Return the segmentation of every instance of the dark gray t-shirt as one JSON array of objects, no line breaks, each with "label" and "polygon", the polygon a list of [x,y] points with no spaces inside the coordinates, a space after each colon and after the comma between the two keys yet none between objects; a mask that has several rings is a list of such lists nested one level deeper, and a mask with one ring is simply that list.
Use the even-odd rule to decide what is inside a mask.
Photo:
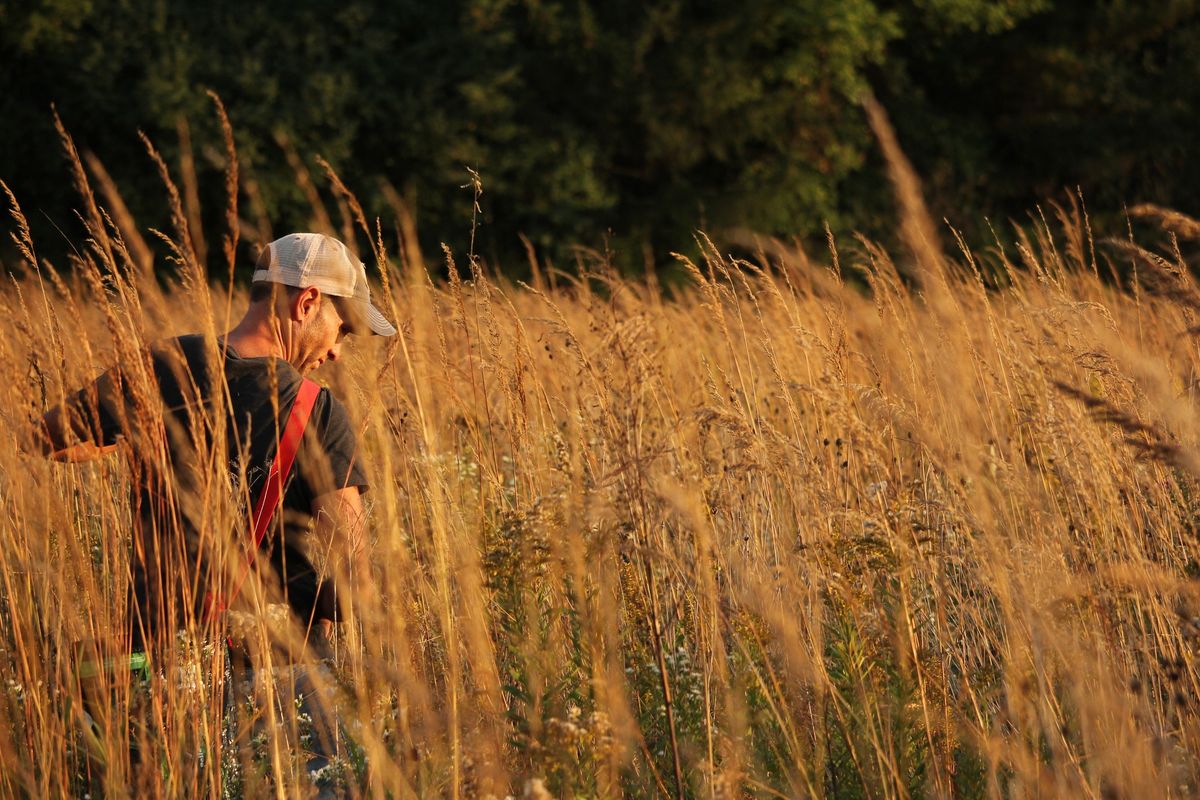
[{"label": "dark gray t-shirt", "polygon": [[[211,579],[205,566],[206,501],[198,487],[212,484],[200,475],[211,461],[209,443],[219,423],[225,428],[231,486],[254,507],[302,380],[291,364],[271,357],[242,358],[230,347],[224,352],[224,372],[210,368],[210,353],[220,353],[215,344],[195,334],[157,343],[146,356],[146,374],[154,376],[151,389],[135,378],[136,371],[118,366],[103,373],[95,382],[67,399],[76,434],[103,446],[126,438],[133,454],[132,498],[135,524],[132,565],[132,590],[138,619],[134,620],[134,640],[179,627],[184,607],[198,614]],[[302,623],[339,617],[336,593],[330,581],[321,581],[306,550],[314,497],[351,486],[366,492],[367,481],[357,450],[355,433],[343,404],[327,389],[320,389],[294,467],[285,485],[281,514],[276,514],[255,562],[260,569],[270,564],[273,581]],[[231,535],[249,538],[245,524]]]}]

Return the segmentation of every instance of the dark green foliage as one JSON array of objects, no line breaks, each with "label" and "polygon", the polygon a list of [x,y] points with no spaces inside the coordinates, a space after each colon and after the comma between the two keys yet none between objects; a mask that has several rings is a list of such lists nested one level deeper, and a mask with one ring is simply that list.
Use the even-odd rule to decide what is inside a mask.
[{"label": "dark green foliage", "polygon": [[647,245],[662,264],[667,251],[688,248],[696,226],[718,236],[740,229],[786,236],[821,236],[823,222],[884,237],[894,227],[889,190],[856,99],[870,87],[890,110],[904,146],[925,178],[935,214],[969,226],[984,213],[1007,217],[1077,184],[1095,207],[1150,200],[1188,210],[1200,200],[1188,136],[1197,105],[1200,35],[1195,2],[1089,3],[1058,0],[866,0],[777,2],[469,0],[445,3],[299,0],[200,4],[166,0],[60,0],[26,3],[0,2],[0,171],[43,234],[57,223],[71,237],[78,232],[69,210],[76,204],[51,126],[51,101],[82,146],[101,155],[143,227],[165,223],[164,196],[134,134],[143,128],[175,164],[177,119],[184,115],[192,126],[209,232],[221,219],[220,143],[204,88],[217,90],[231,113],[244,166],[256,177],[276,232],[308,225],[311,211],[276,140],[281,132],[304,158],[321,153],[391,228],[378,178],[387,178],[413,206],[428,251],[444,241],[465,250],[472,213],[466,166],[480,171],[484,187],[479,252],[503,268],[521,270],[519,232],[562,265],[573,242],[599,247],[610,230],[620,262],[640,265]]}]

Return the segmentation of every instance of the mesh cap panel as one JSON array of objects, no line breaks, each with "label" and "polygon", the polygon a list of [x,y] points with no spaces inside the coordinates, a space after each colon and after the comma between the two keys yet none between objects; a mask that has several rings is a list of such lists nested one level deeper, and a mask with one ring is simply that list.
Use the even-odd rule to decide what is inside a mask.
[{"label": "mesh cap panel", "polygon": [[327,294],[351,299],[364,305],[361,312],[375,334],[392,335],[396,330],[370,302],[370,292],[364,265],[356,258],[342,242],[332,237],[315,233],[293,233],[271,242],[252,278],[256,281],[268,281],[299,288],[314,287]]}]

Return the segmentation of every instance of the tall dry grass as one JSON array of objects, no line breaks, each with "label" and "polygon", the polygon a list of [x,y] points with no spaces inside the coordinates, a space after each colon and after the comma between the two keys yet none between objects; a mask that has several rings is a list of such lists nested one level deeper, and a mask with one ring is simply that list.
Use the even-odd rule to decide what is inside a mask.
[{"label": "tall dry grass", "polygon": [[[372,241],[380,301],[403,329],[392,342],[362,341],[323,378],[350,407],[370,474],[371,549],[377,589],[339,645],[335,672],[344,695],[345,757],[325,782],[375,797],[1185,797],[1197,792],[1200,617],[1197,504],[1200,291],[1175,247],[1158,256],[1131,243],[1094,243],[1081,208],[1062,208],[1011,249],[944,254],[928,221],[909,218],[905,278],[890,255],[866,240],[835,247],[820,261],[774,242],[751,261],[729,258],[705,240],[687,286],[665,294],[654,284],[620,277],[598,256],[578,275],[553,274],[530,288],[489,273],[472,254],[447,254],[449,281],[433,278],[412,239],[392,241],[333,176],[340,218]],[[40,261],[12,196],[13,229],[25,262],[0,295],[3,434],[0,474],[0,795],[299,795],[311,791],[302,769],[303,729],[244,701],[237,745],[222,744],[220,684],[184,680],[215,662],[198,647],[181,653],[144,687],[122,677],[100,691],[108,704],[97,742],[84,741],[72,645],[122,620],[130,526],[121,459],[64,467],[18,453],[19,426],[108,365],[169,334],[224,330],[246,298],[212,289],[199,255],[189,209],[159,158],[176,227],[160,234],[178,268],[164,290],[145,267],[145,245],[125,245],[130,219],[109,219],[63,130],[89,233],[68,271]],[[1109,277],[1108,258],[1129,263],[1137,281],[1121,289]],[[280,630],[264,614],[251,635],[265,641]],[[238,180],[230,147],[231,214],[235,222]],[[918,190],[898,161],[900,197]],[[236,232],[208,254],[236,252]],[[1182,234],[1180,219],[1146,209]]]}]

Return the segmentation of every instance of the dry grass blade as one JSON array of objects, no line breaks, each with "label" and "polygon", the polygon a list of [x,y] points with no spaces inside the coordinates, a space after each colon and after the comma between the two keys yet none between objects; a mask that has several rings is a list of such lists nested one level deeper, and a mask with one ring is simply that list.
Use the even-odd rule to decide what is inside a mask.
[{"label": "dry grass blade", "polygon": [[1200,239],[1200,222],[1180,212],[1150,204],[1139,204],[1129,209],[1129,214],[1134,217],[1145,218],[1155,221],[1164,229],[1184,239],[1193,240]]},{"label": "dry grass blade", "polygon": [[101,161],[93,152],[85,151],[84,156],[88,168],[103,194],[106,203],[115,218],[116,225],[131,254],[133,262],[141,274],[153,268],[153,254],[141,233],[118,188]]},{"label": "dry grass blade", "polygon": [[1096,421],[1116,426],[1128,435],[1123,441],[1139,451],[1144,457],[1156,459],[1168,464],[1189,470],[1195,475],[1200,476],[1200,463],[1193,453],[1172,441],[1171,437],[1154,425],[1141,422],[1103,398],[1091,395],[1061,381],[1054,381],[1053,385],[1064,394],[1081,402]]},{"label": "dry grass blade", "polygon": [[232,126],[223,103],[216,93],[209,89],[208,94],[214,105],[219,119],[225,151],[226,232],[223,238],[223,248],[228,267],[231,286],[236,264],[236,257],[240,228],[238,211],[239,172],[237,155]]},{"label": "dry grass blade", "polygon": [[139,131],[139,137],[156,168],[159,176],[167,192],[172,224],[176,234],[175,238],[165,237],[175,252],[186,279],[192,280],[192,285],[203,285],[207,283],[204,269],[193,246],[193,240],[187,215],[179,192],[162,157],[151,141],[143,132]]},{"label": "dry grass blade", "polygon": [[115,260],[107,234],[105,225],[100,215],[93,191],[88,180],[73,139],[68,132],[56,110],[52,105],[52,113],[56,130],[71,168],[76,190],[82,199],[84,206],[85,221],[89,235],[94,239],[106,264],[115,270]]},{"label": "dry grass blade", "polygon": [[1143,269],[1136,273],[1138,278],[1147,289],[1155,295],[1174,302],[1194,311],[1200,311],[1200,290],[1190,272],[1186,267],[1170,261],[1131,242],[1119,239],[1105,239],[1104,244],[1128,257]]},{"label": "dry grass blade", "polygon": [[204,236],[199,196],[199,185],[191,139],[190,126],[185,116],[179,115],[176,121],[176,128],[179,144],[179,166],[183,187],[182,197],[188,225],[187,229],[191,248],[195,255],[197,263],[207,266],[207,244]]},{"label": "dry grass blade", "polygon": [[872,130],[884,154],[899,206],[902,238],[916,260],[916,271],[911,277],[920,281],[921,285],[929,291],[937,291],[943,269],[943,258],[936,229],[925,203],[917,174],[905,155],[883,108],[872,95],[866,94],[861,101]]}]

